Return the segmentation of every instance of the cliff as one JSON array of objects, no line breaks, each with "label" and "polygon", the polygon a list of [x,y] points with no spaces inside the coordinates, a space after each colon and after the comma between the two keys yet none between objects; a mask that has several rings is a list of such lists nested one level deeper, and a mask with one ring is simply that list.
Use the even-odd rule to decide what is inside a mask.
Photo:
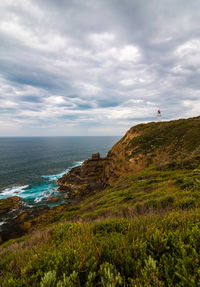
[{"label": "cliff", "polygon": [[142,124],[132,127],[121,140],[116,143],[108,153],[107,157],[102,159],[98,156],[85,161],[81,166],[73,168],[68,174],[63,176],[58,182],[60,186],[60,190],[69,192],[69,194],[74,194],[75,189],[78,195],[82,195],[94,190],[102,189],[109,185],[115,184],[120,177],[136,173],[141,170],[153,167],[161,167],[174,161],[179,162],[189,157],[197,155],[200,149],[200,117],[195,118],[175,120],[175,121]]},{"label": "cliff", "polygon": [[[87,217],[97,218],[100,216],[110,213],[117,215],[127,212],[125,203],[137,213],[136,203],[141,205],[138,209],[148,210],[149,206],[140,198],[140,203],[138,203],[136,197],[137,191],[141,192],[147,191],[153,194],[154,190],[154,184],[158,181],[167,190],[169,185],[172,190],[177,190],[177,185],[185,186],[191,190],[195,189],[199,189],[198,182],[200,179],[198,172],[200,157],[200,117],[177,120],[176,121],[142,124],[132,127],[111,149],[105,158],[101,158],[99,153],[93,154],[91,158],[84,161],[82,165],[71,169],[71,171],[61,177],[58,181],[59,191],[65,193],[66,203],[53,208],[34,208],[29,210],[12,213],[16,217],[10,221],[3,233],[0,234],[4,240],[23,234],[53,221],[57,218],[57,220],[63,216],[68,219]],[[20,199],[16,197],[0,200],[0,213],[7,213],[13,209],[19,209],[21,205]],[[47,201],[54,202],[59,200],[55,197],[50,197]],[[15,232],[13,232],[13,226],[15,226]],[[186,180],[183,174],[186,174]],[[166,200],[162,198],[158,200]]]},{"label": "cliff", "polygon": [[99,153],[95,154],[93,154],[91,159],[84,161],[82,165],[71,169],[70,172],[64,175],[58,180],[59,190],[65,192],[69,193],[69,197],[79,197],[84,195],[92,191],[97,190],[95,191],[101,190],[106,187],[106,182],[105,178],[106,178],[105,172],[107,164],[108,164],[109,158],[101,158]]},{"label": "cliff", "polygon": [[78,286],[199,286],[200,279],[199,272],[199,265],[200,233],[199,228],[200,212],[200,117],[189,119],[166,122],[142,124],[131,128],[121,140],[112,147],[106,158],[101,158],[99,154],[93,155],[91,159],[87,160],[79,167],[74,168],[59,180],[60,190],[67,193],[66,197],[82,197],[72,204],[64,204],[56,207],[38,211],[34,215],[31,211],[21,213],[10,226],[10,231],[14,229],[14,234],[8,234],[2,237],[2,241],[27,233],[25,236],[3,243],[0,247],[0,283],[1,287],[19,286]]},{"label": "cliff", "polygon": [[159,166],[163,166],[172,161],[180,162],[185,158],[199,153],[200,149],[200,117],[176,120],[175,121],[141,124],[131,128],[120,141],[116,143],[108,153],[109,163],[106,167],[106,174],[108,182],[112,182],[114,178],[118,178],[125,173],[136,173],[136,172],[146,168]]}]

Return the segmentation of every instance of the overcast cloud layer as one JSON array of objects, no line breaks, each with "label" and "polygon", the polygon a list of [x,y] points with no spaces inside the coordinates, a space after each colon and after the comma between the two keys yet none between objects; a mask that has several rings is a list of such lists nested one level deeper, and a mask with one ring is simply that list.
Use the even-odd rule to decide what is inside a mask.
[{"label": "overcast cloud layer", "polygon": [[124,133],[129,127],[141,122],[155,121],[157,109],[161,109],[164,120],[199,115],[200,107],[200,1],[196,0],[97,0],[0,0],[0,136],[63,135],[119,135]]}]

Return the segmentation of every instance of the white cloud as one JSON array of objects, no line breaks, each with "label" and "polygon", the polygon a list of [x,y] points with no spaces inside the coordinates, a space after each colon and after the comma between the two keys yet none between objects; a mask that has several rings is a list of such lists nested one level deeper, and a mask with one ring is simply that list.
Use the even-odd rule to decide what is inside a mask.
[{"label": "white cloud", "polygon": [[10,37],[16,38],[17,40],[25,45],[34,49],[45,51],[57,51],[65,48],[65,47],[67,43],[66,39],[58,34],[54,34],[53,32],[43,33],[37,33],[37,31],[35,31],[21,25],[16,21],[14,22],[5,21],[0,23],[0,31]]},{"label": "white cloud", "polygon": [[119,52],[119,60],[123,62],[133,62],[138,61],[141,55],[140,56],[140,52],[139,50],[136,46],[130,45],[126,45],[120,49]]},{"label": "white cloud", "polygon": [[[156,109],[160,107],[167,119],[180,116],[199,115],[199,110],[200,40],[198,33],[200,26],[198,11],[200,6],[196,1],[193,7],[188,1],[183,0],[184,5],[178,5],[179,1],[162,2],[158,5],[156,0],[148,1],[140,0],[136,6],[134,1],[112,1],[98,0],[82,2],[74,1],[7,0],[0,2],[0,117],[1,124],[0,131],[4,131],[2,126],[9,122],[24,134],[34,127],[35,133],[39,132],[41,127],[45,127],[47,134],[57,134],[63,125],[74,134],[71,128],[73,126],[78,134],[84,129],[84,133],[94,132],[92,125],[96,123],[96,133],[119,133],[137,122],[150,120],[154,119]],[[14,129],[9,128],[11,135]]]},{"label": "white cloud", "polygon": [[90,42],[95,46],[96,46],[97,49],[103,49],[107,47],[107,46],[111,46],[113,43],[115,39],[115,35],[111,33],[105,32],[107,33],[93,33],[88,37]]}]

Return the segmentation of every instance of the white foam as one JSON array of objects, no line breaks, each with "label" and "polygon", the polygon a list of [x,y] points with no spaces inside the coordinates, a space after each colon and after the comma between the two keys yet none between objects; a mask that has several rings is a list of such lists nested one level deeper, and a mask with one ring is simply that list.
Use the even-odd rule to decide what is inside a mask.
[{"label": "white foam", "polygon": [[0,198],[5,198],[10,196],[14,196],[14,195],[22,193],[22,192],[30,186],[28,185],[25,185],[21,186],[16,186],[9,188],[4,189],[0,194]]},{"label": "white foam", "polygon": [[73,166],[74,167],[81,165],[83,165],[81,164],[85,161],[78,161],[74,163]]},{"label": "white foam", "polygon": [[65,174],[68,173],[71,168],[74,167],[81,165],[84,161],[77,161],[73,163],[71,167],[59,173],[55,174],[47,175],[43,175],[42,177],[48,180],[49,183],[43,185],[45,186],[28,186],[30,185],[15,186],[8,188],[4,189],[0,194],[0,199],[10,197],[15,195],[19,195],[21,197],[25,199],[33,199],[35,203],[42,201],[42,199],[48,197],[50,193],[58,191],[55,189],[57,188],[53,188],[54,183],[52,182],[55,182]]},{"label": "white foam", "polygon": [[42,199],[42,197],[38,198],[39,197],[35,198],[34,202],[37,203],[41,201]]},{"label": "white foam", "polygon": [[0,226],[6,223],[7,222],[0,222]]},{"label": "white foam", "polygon": [[50,181],[57,181],[57,179],[61,177],[69,171],[69,169],[66,169],[66,170],[60,173],[51,175],[44,175],[41,177],[48,179]]},{"label": "white foam", "polygon": [[[69,172],[70,168],[67,169],[59,173],[51,175],[44,175],[41,177],[48,179],[50,181],[56,181],[60,178],[65,174]],[[81,165],[83,165],[81,164],[85,161],[77,161],[73,163],[71,167],[71,168],[74,167]]]},{"label": "white foam", "polygon": [[32,208],[33,206],[34,205],[26,204],[24,205],[27,207],[28,207]]}]

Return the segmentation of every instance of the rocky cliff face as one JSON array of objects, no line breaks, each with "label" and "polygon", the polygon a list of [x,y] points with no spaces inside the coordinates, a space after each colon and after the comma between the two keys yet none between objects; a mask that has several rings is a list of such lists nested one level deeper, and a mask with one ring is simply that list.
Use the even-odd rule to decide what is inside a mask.
[{"label": "rocky cliff face", "polygon": [[69,173],[62,176],[58,181],[59,186],[59,190],[68,193],[69,197],[79,197],[84,195],[90,192],[95,190],[99,190],[104,188],[106,184],[105,175],[105,167],[108,163],[109,159],[107,158],[100,158],[99,152],[98,154],[94,154],[91,159],[84,161],[82,165],[77,167],[72,168],[70,172]]},{"label": "rocky cliff face", "polygon": [[[102,190],[109,185],[119,184],[121,177],[136,173],[142,169],[158,167],[159,169],[168,164],[177,166],[184,165],[198,174],[200,155],[200,117],[189,119],[165,122],[141,124],[131,128],[120,141],[117,142],[108,153],[107,158],[101,158],[99,153],[92,155],[91,159],[86,160],[81,166],[73,168],[70,172],[58,180],[59,190],[66,193],[65,198],[68,199],[75,198],[75,200],[68,200],[72,203],[77,201],[76,199],[93,192]],[[0,215],[4,216],[12,211],[13,217],[9,220],[4,220],[8,223],[1,234],[0,231],[0,243],[10,238],[14,238],[41,226],[43,226],[58,219],[69,208],[68,204],[64,204],[51,208],[43,207],[33,208],[29,210],[25,209],[22,210],[22,204],[19,197],[14,197],[6,199],[0,200]],[[53,202],[58,199],[52,196],[49,200]],[[198,179],[195,174],[195,184],[198,184]],[[17,214],[13,213],[15,208]]]},{"label": "rocky cliff face", "polygon": [[177,120],[175,121],[141,124],[131,128],[120,141],[115,144],[108,154],[108,158],[109,160],[105,172],[108,182],[113,182],[113,180],[124,174],[133,173],[146,168],[151,167],[163,166],[172,161],[180,161],[188,157],[198,155],[200,150],[200,117]]},{"label": "rocky cliff face", "polygon": [[115,183],[117,179],[125,174],[132,174],[149,167],[161,167],[172,161],[180,161],[188,157],[198,155],[200,148],[200,117],[178,120],[174,121],[143,124],[138,125],[130,129],[121,140],[116,143],[108,153],[107,157],[102,159],[99,156],[95,155],[91,159],[87,160],[79,167],[73,168],[68,174],[63,176],[58,182],[61,191],[66,191],[73,195],[76,190],[76,195],[84,194],[93,190],[98,190],[105,187],[107,185]]},{"label": "rocky cliff face", "polygon": [[16,196],[12,196],[14,197],[4,198],[6,199],[0,199],[0,215],[1,215],[8,212],[13,210],[19,208],[22,204],[20,200],[20,197]]}]

